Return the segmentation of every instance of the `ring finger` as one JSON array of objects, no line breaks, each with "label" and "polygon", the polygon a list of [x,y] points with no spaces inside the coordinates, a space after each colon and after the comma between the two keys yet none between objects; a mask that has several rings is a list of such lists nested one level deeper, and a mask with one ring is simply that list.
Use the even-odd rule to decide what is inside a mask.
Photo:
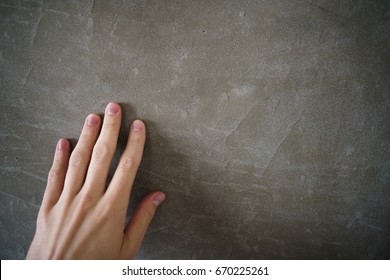
[{"label": "ring finger", "polygon": [[84,182],[85,177],[90,160],[93,147],[96,141],[99,132],[101,120],[99,116],[94,114],[90,114],[86,119],[81,133],[80,138],[70,157],[68,170],[65,181],[64,188],[64,193],[67,193],[69,195],[75,195],[81,188]]}]

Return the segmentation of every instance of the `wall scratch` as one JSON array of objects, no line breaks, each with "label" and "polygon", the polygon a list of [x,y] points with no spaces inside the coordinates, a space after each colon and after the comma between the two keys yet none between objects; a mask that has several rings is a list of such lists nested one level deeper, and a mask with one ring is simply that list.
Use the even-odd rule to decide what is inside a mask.
[{"label": "wall scratch", "polygon": [[37,205],[25,200],[25,199],[19,197],[11,194],[7,192],[0,190],[0,194],[4,195],[21,202],[24,203],[25,203],[36,208],[39,208],[40,206],[41,205]]},{"label": "wall scratch", "polygon": [[32,37],[30,42],[30,46],[33,46],[35,42],[36,35],[37,35],[40,24],[44,15],[43,10],[41,7],[39,16],[38,21],[33,27],[32,30]]}]

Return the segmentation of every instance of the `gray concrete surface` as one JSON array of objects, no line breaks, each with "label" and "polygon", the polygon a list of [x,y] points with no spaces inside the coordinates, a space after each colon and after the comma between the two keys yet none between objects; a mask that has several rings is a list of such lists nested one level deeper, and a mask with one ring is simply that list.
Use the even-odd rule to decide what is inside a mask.
[{"label": "gray concrete surface", "polygon": [[118,147],[123,150],[128,126],[135,117],[145,120],[149,132],[144,157],[131,200],[132,205],[151,190],[164,190],[167,194],[167,200],[151,225],[138,258],[147,259],[363,259],[390,258],[390,128],[389,124],[390,82],[390,1],[347,0],[231,1],[46,1],[0,0],[0,153],[1,157],[0,174],[0,258],[5,259],[24,258],[35,229],[35,223],[55,145],[59,137],[67,137],[76,143],[84,118],[91,112],[102,113],[108,101],[120,102],[124,111],[124,125]]}]

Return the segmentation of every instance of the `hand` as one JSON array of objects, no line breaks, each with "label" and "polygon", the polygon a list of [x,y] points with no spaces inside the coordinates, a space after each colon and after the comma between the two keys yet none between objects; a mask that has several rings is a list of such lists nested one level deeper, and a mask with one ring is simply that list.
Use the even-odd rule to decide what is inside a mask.
[{"label": "hand", "polygon": [[115,103],[110,103],[106,108],[102,129],[99,136],[101,121],[99,115],[91,114],[86,119],[79,141],[70,156],[70,142],[64,138],[59,141],[56,148],[53,164],[49,173],[47,185],[40,210],[38,216],[36,233],[27,255],[27,259],[126,259],[133,258],[137,253],[149,224],[153,217],[157,208],[165,199],[164,193],[160,192],[151,193],[141,201],[127,226],[124,228],[130,193],[142,156],[145,140],[145,127],[143,122],[139,120],[133,122],[127,144],[111,182],[106,189],[106,182],[110,164],[115,151],[121,122],[121,107]]}]

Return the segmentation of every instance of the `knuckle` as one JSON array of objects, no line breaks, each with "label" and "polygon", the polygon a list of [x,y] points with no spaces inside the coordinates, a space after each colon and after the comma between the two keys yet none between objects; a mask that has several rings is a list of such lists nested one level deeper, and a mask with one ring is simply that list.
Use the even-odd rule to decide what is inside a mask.
[{"label": "knuckle", "polygon": [[148,226],[150,223],[154,215],[154,211],[149,207],[146,207],[142,209],[141,213],[144,219],[143,219],[146,225]]},{"label": "knuckle", "polygon": [[89,192],[84,192],[80,197],[78,208],[80,214],[84,215],[85,214],[90,210],[93,205],[94,201],[94,199],[93,195]]},{"label": "knuckle", "polygon": [[91,191],[85,191],[82,196],[81,199],[82,204],[87,205],[87,206],[92,204],[93,200],[93,193],[92,195]]},{"label": "knuckle", "polygon": [[92,138],[96,136],[96,132],[93,130],[94,129],[89,127],[85,129],[82,132],[82,136],[86,137],[87,138]]},{"label": "knuckle", "polygon": [[57,168],[51,168],[48,174],[48,181],[52,181],[58,179],[61,175],[61,173],[59,169]]},{"label": "knuckle", "polygon": [[139,164],[139,161],[137,159],[130,157],[123,157],[120,163],[121,167],[124,169],[129,169],[138,168]]},{"label": "knuckle", "polygon": [[109,220],[112,216],[114,211],[111,205],[104,205],[102,209],[99,214],[98,218],[99,222],[103,223]]},{"label": "knuckle", "polygon": [[117,122],[113,120],[109,121],[107,121],[103,123],[103,127],[105,128],[112,129],[110,128],[115,128],[117,126]]},{"label": "knuckle", "polygon": [[110,153],[110,149],[105,145],[96,145],[93,150],[94,158],[98,160],[102,160],[106,159],[109,155]]},{"label": "knuckle", "polygon": [[131,142],[136,143],[142,143],[143,141],[143,137],[142,137],[139,135],[134,135],[130,138],[131,140]]},{"label": "knuckle", "polygon": [[87,154],[76,150],[76,151],[73,152],[70,159],[70,165],[74,167],[78,167],[84,165],[86,163],[87,159]]}]

